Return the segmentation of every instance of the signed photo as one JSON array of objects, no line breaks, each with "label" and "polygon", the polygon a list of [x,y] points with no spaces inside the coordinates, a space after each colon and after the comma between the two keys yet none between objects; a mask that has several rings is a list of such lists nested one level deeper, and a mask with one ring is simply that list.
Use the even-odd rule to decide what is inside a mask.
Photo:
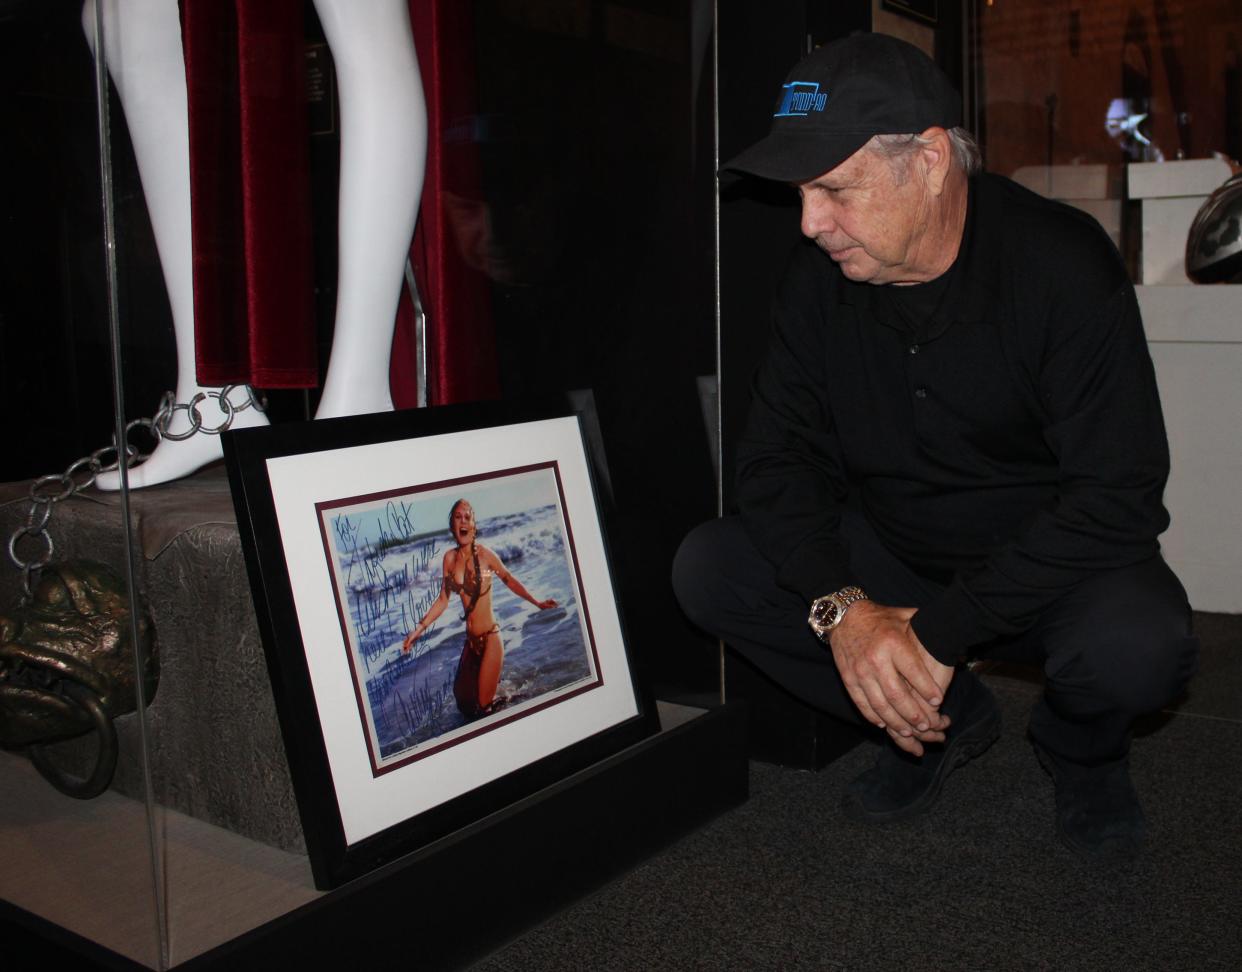
[{"label": "signed photo", "polygon": [[524,469],[498,471],[462,481],[316,503],[360,718],[365,729],[373,774],[381,773],[600,685],[599,667],[562,500],[556,462]]},{"label": "signed photo", "polygon": [[645,737],[657,728],[654,707],[647,704],[630,668],[581,420],[553,402],[524,405],[486,403],[235,430],[224,439],[239,528],[280,724],[317,888],[332,887],[517,802]]}]

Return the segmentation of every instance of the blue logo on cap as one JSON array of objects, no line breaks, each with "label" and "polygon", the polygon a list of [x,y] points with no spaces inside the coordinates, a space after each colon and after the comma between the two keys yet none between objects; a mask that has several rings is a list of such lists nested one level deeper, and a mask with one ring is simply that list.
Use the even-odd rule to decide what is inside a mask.
[{"label": "blue logo on cap", "polygon": [[823,111],[826,105],[827,93],[819,91],[819,83],[793,81],[784,85],[784,94],[780,107],[773,117],[805,117],[812,111]]}]

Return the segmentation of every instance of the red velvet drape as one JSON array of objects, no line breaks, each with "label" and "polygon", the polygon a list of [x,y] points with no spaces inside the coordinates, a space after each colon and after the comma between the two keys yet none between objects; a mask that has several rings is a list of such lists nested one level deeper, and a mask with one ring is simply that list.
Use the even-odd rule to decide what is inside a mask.
[{"label": "red velvet drape", "polygon": [[[411,257],[427,319],[428,402],[433,405],[496,398],[500,392],[488,279],[467,257],[473,236],[467,212],[482,213],[481,171],[477,130],[476,70],[471,4],[457,0],[409,0],[411,20],[428,108],[428,151],[423,196]],[[397,408],[416,405],[417,386],[409,363],[413,361],[412,309],[407,299],[402,300],[394,344],[390,384]]]},{"label": "red velvet drape", "polygon": [[199,384],[211,386],[244,381],[263,388],[314,387],[317,383],[309,198],[309,154],[305,109],[301,0],[182,0],[181,9],[189,107],[196,365]]},{"label": "red velvet drape", "polygon": [[[317,382],[312,296],[309,187],[300,0],[181,0],[190,112],[197,372],[202,385],[246,382],[266,388],[314,386]],[[428,107],[428,152],[418,228],[410,251],[427,319],[428,401],[439,404],[497,397],[499,384],[487,278],[468,258],[470,225],[463,213],[484,214],[476,128],[475,65],[470,4],[455,0],[407,0]],[[396,407],[411,407],[417,403],[412,307],[403,295],[391,357],[390,382]]]}]

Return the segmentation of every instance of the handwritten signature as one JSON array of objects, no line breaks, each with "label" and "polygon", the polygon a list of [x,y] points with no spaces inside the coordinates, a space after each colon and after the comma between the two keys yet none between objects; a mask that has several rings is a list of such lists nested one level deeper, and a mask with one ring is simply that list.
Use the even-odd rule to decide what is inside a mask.
[{"label": "handwritten signature", "polygon": [[[439,594],[436,589],[415,597],[410,578],[419,576],[426,570],[434,554],[435,540],[427,540],[417,545],[408,558],[393,564],[391,555],[394,550],[414,543],[418,532],[409,502],[389,500],[381,511],[358,515],[340,514],[333,521],[340,565],[358,640],[358,650],[370,669],[372,662],[416,624]],[[373,517],[371,540],[364,539],[363,532],[366,518]]]}]

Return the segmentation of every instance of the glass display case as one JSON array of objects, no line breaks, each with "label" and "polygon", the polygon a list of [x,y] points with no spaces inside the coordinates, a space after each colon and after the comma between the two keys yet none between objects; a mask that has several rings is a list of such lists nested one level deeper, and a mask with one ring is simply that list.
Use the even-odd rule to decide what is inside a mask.
[{"label": "glass display case", "polygon": [[[736,719],[677,703],[719,699],[717,648],[684,622],[663,579],[681,534],[716,511],[714,391],[715,342],[711,4],[393,0],[385,3],[116,0],[61,0],[0,4],[1,98],[9,141],[0,304],[0,390],[17,443],[0,458],[0,521],[8,554],[0,580],[0,792],[0,914],[17,968],[63,949],[106,963],[155,968],[336,947],[338,922],[393,923],[401,900],[419,900],[421,918],[400,920],[410,934],[434,927],[452,895],[436,893],[507,846],[530,887],[495,933],[509,936],[660,839],[745,796],[745,757]],[[269,424],[326,423],[361,413],[489,400],[514,407],[555,398],[583,415],[631,663],[659,708],[660,733],[496,816],[332,893],[315,888],[221,452],[220,433]],[[635,821],[606,856],[545,850],[541,868],[526,860],[553,825],[583,840],[613,812]],[[448,963],[485,949],[490,934],[465,934],[427,945],[420,954]],[[657,794],[690,779],[699,795],[670,812]],[[724,739],[736,759],[695,760]],[[130,443],[132,466],[117,470],[114,440]]]}]

